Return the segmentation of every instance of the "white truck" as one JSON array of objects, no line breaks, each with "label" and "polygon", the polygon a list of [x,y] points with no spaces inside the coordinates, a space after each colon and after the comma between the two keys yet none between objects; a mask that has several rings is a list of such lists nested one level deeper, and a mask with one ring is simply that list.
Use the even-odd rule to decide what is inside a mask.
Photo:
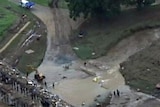
[{"label": "white truck", "polygon": [[26,0],[20,0],[20,6],[28,9],[33,8],[33,7],[35,4],[36,3]]}]

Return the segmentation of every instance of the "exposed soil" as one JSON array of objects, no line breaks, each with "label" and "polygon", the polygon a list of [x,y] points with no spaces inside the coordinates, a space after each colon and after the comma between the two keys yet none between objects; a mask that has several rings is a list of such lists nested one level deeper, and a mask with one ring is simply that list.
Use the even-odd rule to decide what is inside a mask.
[{"label": "exposed soil", "polygon": [[0,102],[0,107],[9,107],[5,104]]},{"label": "exposed soil", "polygon": [[137,53],[129,58],[129,59],[120,65],[125,68],[120,70],[124,76],[126,80],[128,85],[130,85],[135,89],[140,89],[141,92],[144,92],[153,95],[157,97],[160,97],[159,90],[156,89],[156,83],[157,85],[160,81],[159,77],[160,71],[159,72],[160,66],[159,68],[160,62],[160,58],[159,51],[160,45],[159,40],[158,40],[149,47]]}]

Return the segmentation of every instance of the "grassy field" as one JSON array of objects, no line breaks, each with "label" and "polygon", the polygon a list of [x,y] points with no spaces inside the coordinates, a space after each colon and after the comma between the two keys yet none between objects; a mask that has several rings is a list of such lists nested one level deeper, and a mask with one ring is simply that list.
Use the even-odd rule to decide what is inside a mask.
[{"label": "grassy field", "polygon": [[1,41],[4,35],[3,34],[16,20],[17,16],[13,14],[15,13],[8,11],[8,10],[1,7],[0,8],[0,27],[1,25],[0,30],[0,41]]},{"label": "grassy field", "polygon": [[[8,28],[12,25],[13,25],[13,24],[16,20],[17,19],[17,15],[15,15],[13,11],[11,11],[6,8],[7,6],[8,5],[5,5],[10,2],[7,1],[4,2],[4,0],[2,0],[0,4],[0,42],[4,39],[2,38],[6,38],[3,36],[6,36],[5,33]],[[6,4],[5,3],[6,2]]]},{"label": "grassy field", "polygon": [[[76,31],[74,31],[71,37],[71,43],[73,47],[77,47],[80,49],[78,50],[74,50],[78,57],[85,60],[86,59],[90,59],[95,58],[106,55],[108,50],[116,44],[121,40],[126,37],[127,37],[140,30],[147,29],[159,26],[160,24],[160,16],[159,9],[160,11],[160,6],[156,6],[143,10],[144,11],[128,10],[124,11],[118,16],[111,19],[106,19],[102,18],[96,19],[91,19],[87,21]],[[78,38],[79,32],[83,32],[84,37],[82,38]],[[95,55],[91,55],[94,51]]]}]

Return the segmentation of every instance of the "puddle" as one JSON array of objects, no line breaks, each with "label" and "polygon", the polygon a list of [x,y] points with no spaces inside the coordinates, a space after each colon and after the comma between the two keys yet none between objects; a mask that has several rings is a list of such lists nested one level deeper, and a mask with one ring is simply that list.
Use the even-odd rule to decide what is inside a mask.
[{"label": "puddle", "polygon": [[77,79],[67,80],[60,82],[61,83],[54,87],[56,88],[52,90],[52,92],[57,93],[62,98],[66,101],[70,103],[71,104],[72,104],[76,107],[80,107],[83,102],[87,105],[92,104],[90,103],[94,102],[94,98],[96,98],[96,96],[105,94],[107,91],[106,89],[102,87],[98,84],[92,81],[93,78],[91,77],[84,79]]},{"label": "puddle", "polygon": [[62,65],[63,64],[71,63],[73,59],[70,57],[63,55],[57,55],[56,60],[55,58],[55,63]]}]

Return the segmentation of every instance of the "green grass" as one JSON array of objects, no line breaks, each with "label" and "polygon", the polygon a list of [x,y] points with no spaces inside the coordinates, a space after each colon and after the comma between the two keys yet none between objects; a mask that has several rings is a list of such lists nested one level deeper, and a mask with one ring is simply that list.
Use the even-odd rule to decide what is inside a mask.
[{"label": "green grass", "polygon": [[[106,55],[108,50],[115,45],[121,40],[131,35],[136,32],[141,30],[148,29],[159,26],[160,24],[160,12],[159,14],[160,7],[158,6],[154,6],[156,7],[152,7],[139,12],[138,12],[135,10],[130,10],[124,11],[118,16],[111,19],[106,19],[102,18],[96,19],[91,19],[85,22],[76,32],[77,33],[73,33],[71,37],[71,43],[73,47],[83,47],[84,52],[80,50],[79,52],[74,50],[77,55],[78,56],[82,59],[92,59],[100,57]],[[83,38],[78,38],[78,35],[79,31],[84,31],[85,33]],[[89,53],[93,53],[89,51],[91,50],[96,53],[94,56]],[[84,53],[85,51],[85,55]],[[87,54],[87,58],[86,56]]]},{"label": "green grass", "polygon": [[[148,94],[155,95],[157,91],[156,86],[160,81],[159,74],[160,76],[160,65],[159,67],[160,61],[160,54],[159,56],[160,50],[159,51],[160,44],[160,40],[157,41],[152,44],[152,45],[137,53],[132,56],[126,61],[121,64],[125,69],[120,69],[120,71],[124,77],[127,85],[131,86],[131,88],[136,89],[134,90],[140,89],[140,91]],[[160,97],[160,93],[159,96],[157,97]]]},{"label": "green grass", "polygon": [[46,49],[46,45],[43,44],[45,44],[47,40],[46,41],[46,37],[44,34],[44,37],[43,35],[39,41],[35,41],[27,48],[30,49],[34,50],[34,53],[28,54],[24,53],[21,57],[20,62],[19,61],[18,67],[23,73],[30,72],[31,72],[30,69],[27,68],[27,65],[31,65],[36,68],[40,65],[43,60],[43,58],[45,54]]},{"label": "green grass", "polygon": [[[77,48],[80,48],[78,50],[75,50],[75,53],[78,55],[81,54],[81,56],[80,57],[83,59],[86,59],[90,57],[90,55],[92,54],[93,50],[92,50],[92,47],[89,46],[85,46],[85,47],[83,45],[82,46],[81,45],[77,46]],[[82,57],[81,57],[82,56]]]},{"label": "green grass", "polygon": [[[7,43],[8,39],[10,39],[15,33],[9,31],[9,30],[12,26],[12,25],[14,26],[20,18],[22,14],[26,14],[28,17],[29,18],[34,16],[28,11],[28,10],[21,7],[15,4],[14,3],[7,0],[1,0],[0,5],[0,16],[2,16],[2,18],[0,18],[0,47],[5,44]],[[10,7],[10,9],[8,9],[5,7]]]},{"label": "green grass", "polygon": [[12,22],[16,22],[15,21],[17,17],[18,16],[15,16],[13,12],[8,11],[8,10],[1,7],[0,8],[0,36],[2,36],[3,32],[4,31],[8,28],[14,23]]},{"label": "green grass", "polygon": [[152,93],[155,88],[155,85],[157,84],[152,84],[151,82],[139,79],[137,80],[130,81],[130,83],[128,85],[132,87],[132,88],[136,90],[139,89],[140,89],[140,91],[145,93],[152,94]]},{"label": "green grass", "polygon": [[[38,67],[40,63],[41,63],[45,53],[46,47],[46,33],[44,32],[46,28],[46,26],[40,22],[41,21],[26,9],[22,8],[21,7],[17,5],[12,2],[10,2],[6,0],[2,0],[0,3],[0,9],[3,8],[5,9],[5,7],[10,6],[11,9],[9,10],[3,11],[5,15],[8,12],[14,13],[15,17],[21,17],[22,14],[26,14],[27,16],[27,17],[31,23],[30,24],[16,39],[12,42],[4,52],[0,54],[1,59],[2,58],[6,58],[5,57],[12,60],[11,56],[20,56],[19,64],[17,65],[18,69],[24,73],[25,72],[27,72],[27,70],[26,66],[29,64],[33,65],[34,67]],[[41,23],[41,29],[39,28],[36,30],[38,34],[39,34],[43,35],[39,41],[34,41],[36,42],[31,43],[27,49],[31,49],[35,51],[35,53],[28,55],[24,52],[26,50],[23,50],[19,51],[20,47],[26,38],[27,38],[25,34],[29,31],[29,30],[34,29],[34,24],[35,26],[37,20],[38,21]],[[15,33],[12,33],[7,30],[10,28],[6,28],[5,33],[3,33],[3,35],[5,38],[1,43],[0,41],[0,46],[6,44],[7,42]],[[10,18],[12,17],[7,16]],[[0,24],[1,25],[1,24],[4,22],[0,23]],[[1,11],[0,13],[1,15]],[[1,22],[1,18],[0,20]],[[1,26],[0,27],[1,30]]]},{"label": "green grass", "polygon": [[5,35],[4,34],[8,28],[10,28],[11,25],[16,21],[17,17],[12,11],[10,11],[4,7],[1,6],[0,9],[0,41],[2,41],[2,39],[3,39]]},{"label": "green grass", "polygon": [[67,9],[68,7],[67,2],[64,1],[66,0],[59,0],[59,5],[58,3],[59,7],[60,8]]},{"label": "green grass", "polygon": [[49,0],[31,0],[37,4],[39,4],[43,6],[48,6],[48,3],[51,1]]}]

